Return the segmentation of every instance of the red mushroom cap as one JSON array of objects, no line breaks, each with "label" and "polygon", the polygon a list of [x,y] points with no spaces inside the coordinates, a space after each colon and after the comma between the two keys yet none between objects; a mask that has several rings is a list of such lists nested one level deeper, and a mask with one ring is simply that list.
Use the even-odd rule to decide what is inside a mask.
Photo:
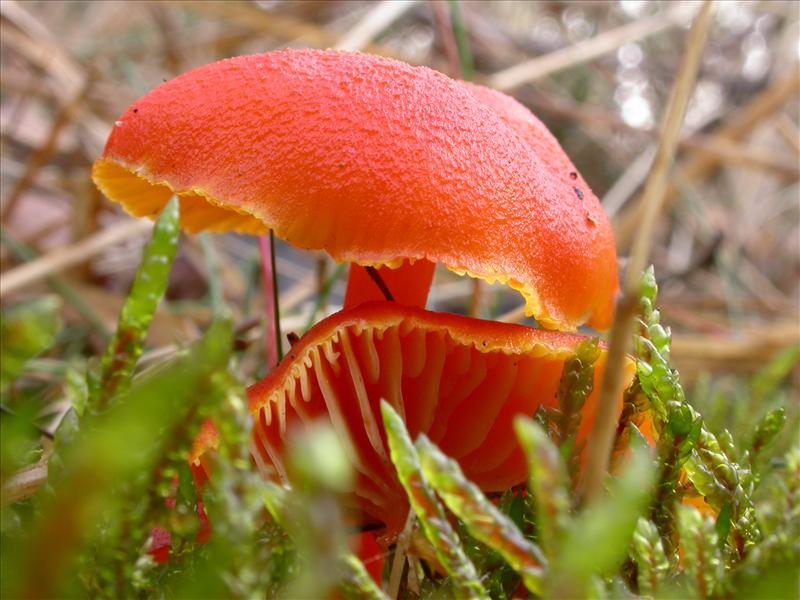
[{"label": "red mushroom cap", "polygon": [[618,277],[612,232],[600,204],[551,135],[525,108],[503,94],[450,79],[438,72],[368,55],[308,50],[287,50],[260,55],[237,57],[201,67],[168,82],[141,98],[120,118],[92,175],[100,190],[136,216],[156,216],[173,192],[181,198],[181,225],[189,232],[204,230],[260,233],[272,228],[279,237],[298,247],[327,250],[336,260],[379,266],[423,259],[442,263],[455,272],[510,285],[525,297],[527,310],[546,327],[571,330],[585,322],[600,329],[608,326]]}]

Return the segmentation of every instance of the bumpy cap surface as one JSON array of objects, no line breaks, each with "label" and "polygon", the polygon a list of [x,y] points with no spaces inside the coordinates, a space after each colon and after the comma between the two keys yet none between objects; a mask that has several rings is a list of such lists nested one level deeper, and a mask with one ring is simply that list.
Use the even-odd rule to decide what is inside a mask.
[{"label": "bumpy cap surface", "polygon": [[528,311],[545,327],[572,330],[584,322],[601,329],[608,326],[617,283],[615,248],[609,223],[597,199],[547,129],[525,108],[501,93],[456,81],[434,71],[368,55],[308,50],[287,50],[260,55],[238,57],[201,67],[162,85],[133,104],[118,120],[102,156],[94,166],[93,179],[101,190],[135,216],[155,216],[174,192],[181,198],[181,224],[188,233],[204,230],[261,233],[270,228],[283,240],[302,248],[327,250],[334,259],[366,265],[399,265],[403,259],[439,262],[456,272],[509,285],[523,294]]}]

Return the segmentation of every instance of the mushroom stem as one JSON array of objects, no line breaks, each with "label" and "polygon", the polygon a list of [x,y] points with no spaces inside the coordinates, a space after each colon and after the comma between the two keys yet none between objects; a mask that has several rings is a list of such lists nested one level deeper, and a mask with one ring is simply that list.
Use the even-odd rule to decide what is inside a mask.
[{"label": "mushroom stem", "polygon": [[[379,301],[390,300],[402,305],[425,308],[435,269],[435,263],[425,259],[418,259],[413,262],[405,261],[397,268],[383,267],[365,267],[351,263],[344,303],[344,307],[351,307],[369,301]],[[384,288],[389,291],[389,295],[385,293]]]},{"label": "mushroom stem", "polygon": [[283,356],[281,339],[278,300],[277,274],[275,266],[274,235],[271,229],[268,236],[259,236],[259,244],[262,266],[263,284],[265,296],[267,340],[266,344],[268,371],[273,369]]}]

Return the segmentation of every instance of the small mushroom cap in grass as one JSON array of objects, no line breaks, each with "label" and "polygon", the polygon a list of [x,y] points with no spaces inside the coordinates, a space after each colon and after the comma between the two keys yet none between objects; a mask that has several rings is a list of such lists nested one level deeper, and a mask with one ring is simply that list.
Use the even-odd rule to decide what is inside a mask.
[{"label": "small mushroom cap in grass", "polygon": [[187,231],[236,231],[256,234],[272,229],[278,237],[300,248],[326,250],[334,259],[364,265],[397,267],[404,261],[426,260],[441,263],[454,272],[509,285],[524,295],[527,312],[548,328],[571,330],[585,323],[602,330],[609,325],[618,282],[613,232],[599,202],[547,129],[526,108],[501,93],[451,79],[435,71],[369,55],[315,50],[286,50],[259,55],[243,56],[200,67],[160,86],[136,102],[120,117],[92,174],[98,188],[133,215],[155,217],[174,192],[181,198],[181,226]]},{"label": "small mushroom cap in grass", "polygon": [[[429,311],[388,302],[370,302],[337,313],[311,328],[270,376],[247,390],[255,423],[253,456],[264,474],[279,480],[286,480],[284,441],[293,429],[307,426],[319,418],[331,421],[358,476],[351,506],[369,519],[385,525],[390,535],[401,530],[407,514],[406,497],[391,465],[379,409],[380,399],[386,399],[404,419],[412,438],[423,432],[447,454],[458,460],[466,476],[487,491],[501,491],[525,481],[528,467],[511,425],[516,414],[533,415],[540,406],[554,407],[563,365],[586,337]],[[585,440],[593,423],[605,351],[603,347],[595,369],[594,389],[583,407],[578,442]],[[626,358],[625,377],[629,383],[634,373],[633,361]]]}]

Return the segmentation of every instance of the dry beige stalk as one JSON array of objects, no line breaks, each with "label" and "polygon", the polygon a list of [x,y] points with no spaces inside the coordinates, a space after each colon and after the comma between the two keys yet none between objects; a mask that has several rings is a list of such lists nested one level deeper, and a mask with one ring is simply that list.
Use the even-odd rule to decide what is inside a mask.
[{"label": "dry beige stalk", "polygon": [[77,265],[97,255],[112,245],[140,236],[150,231],[153,225],[150,221],[142,220],[124,222],[99,232],[74,244],[60,248],[29,262],[3,273],[0,279],[0,298],[4,296],[37,282],[51,275],[57,274],[63,270]]},{"label": "dry beige stalk", "polygon": [[[715,137],[730,141],[739,141],[749,133],[765,118],[777,111],[793,96],[800,92],[800,72],[793,70],[789,74],[778,80],[737,113],[722,126]],[[642,196],[625,211],[621,213],[614,224],[617,244],[620,251],[628,248],[637,231],[645,209]],[[719,164],[718,158],[710,153],[693,151],[684,160],[679,168],[683,180],[689,182],[700,180],[712,174]],[[669,208],[679,197],[677,185],[671,184],[667,190],[664,202],[665,208]]]},{"label": "dry beige stalk", "polygon": [[407,557],[412,535],[416,521],[416,513],[410,508],[405,525],[398,539],[391,568],[388,589],[388,596],[393,600],[397,598]]},{"label": "dry beige stalk", "polygon": [[633,42],[676,26],[686,21],[686,6],[678,4],[663,13],[625,25],[540,57],[522,63],[493,74],[488,80],[488,85],[502,91],[508,91],[570,67],[588,62],[616,50],[627,43]]},{"label": "dry beige stalk", "polygon": [[693,90],[713,17],[713,5],[711,0],[706,0],[696,18],[688,39],[682,64],[673,88],[665,117],[662,135],[652,170],[645,186],[642,203],[644,210],[631,256],[623,278],[622,293],[616,307],[614,323],[609,336],[609,348],[601,386],[596,417],[586,451],[588,459],[581,491],[584,501],[591,502],[602,497],[609,459],[616,427],[617,402],[623,387],[622,368],[632,336],[634,320],[638,309],[640,279],[648,260],[657,218],[660,213],[667,186],[669,171],[674,159],[687,106]]},{"label": "dry beige stalk", "polygon": [[770,149],[749,146],[728,138],[719,136],[694,136],[681,143],[681,147],[687,148],[712,157],[718,162],[750,169],[768,171],[780,177],[790,180],[796,180],[800,174],[800,169],[796,160],[785,160]]},{"label": "dry beige stalk", "polygon": [[359,51],[364,49],[394,22],[417,4],[420,0],[385,0],[371,7],[366,13],[339,41],[333,48],[337,50],[350,51]]}]

